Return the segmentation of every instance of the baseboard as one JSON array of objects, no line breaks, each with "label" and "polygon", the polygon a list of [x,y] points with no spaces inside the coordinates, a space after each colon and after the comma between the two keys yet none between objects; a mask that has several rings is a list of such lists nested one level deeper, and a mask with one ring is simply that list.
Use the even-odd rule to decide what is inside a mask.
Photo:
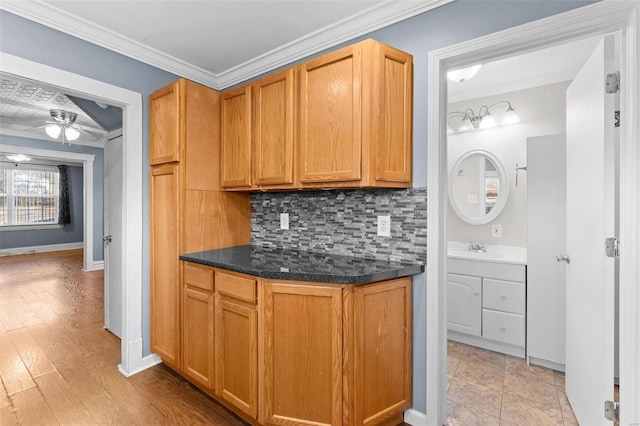
[{"label": "baseboard", "polygon": [[83,242],[73,243],[55,244],[35,246],[0,249],[0,256],[20,255],[27,254],[31,254],[43,252],[63,251],[68,250],[83,249]]},{"label": "baseboard", "polygon": [[161,358],[154,354],[150,354],[150,355],[143,357],[140,362],[136,368],[129,371],[124,370],[122,364],[118,364],[118,370],[126,377],[130,377],[138,373],[154,366],[162,362]]},{"label": "baseboard", "polygon": [[426,414],[413,409],[410,409],[404,412],[404,422],[414,426],[427,426],[427,421]]},{"label": "baseboard", "polygon": [[543,359],[531,356],[528,357],[528,362],[531,364],[537,365],[554,370],[562,372],[565,372],[565,364],[563,364]]},{"label": "baseboard", "polygon": [[94,261],[88,264],[84,271],[88,272],[91,271],[103,270],[104,268],[104,262],[103,260],[101,261]]}]

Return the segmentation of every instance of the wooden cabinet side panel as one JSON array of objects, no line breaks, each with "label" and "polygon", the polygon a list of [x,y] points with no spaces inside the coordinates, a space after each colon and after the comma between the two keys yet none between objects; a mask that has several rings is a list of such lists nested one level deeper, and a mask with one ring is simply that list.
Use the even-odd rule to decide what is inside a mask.
[{"label": "wooden cabinet side panel", "polygon": [[183,371],[189,377],[209,389],[214,389],[214,298],[213,293],[192,289],[185,286],[183,302]]},{"label": "wooden cabinet side panel", "polygon": [[298,424],[319,426],[342,424],[342,397],[343,375],[342,368],[343,344],[342,321],[342,288],[291,284],[265,283],[263,290],[263,314],[261,320],[261,331],[264,343],[263,356],[262,409],[261,420],[269,424],[283,425]]},{"label": "wooden cabinet side panel", "polygon": [[185,194],[184,209],[184,252],[187,253],[247,244],[250,242],[250,201],[249,194],[214,191],[204,191],[186,190]]},{"label": "wooden cabinet side panel", "polygon": [[253,142],[254,155],[253,160],[255,185],[280,185],[293,183],[294,125],[294,70],[291,68],[260,80],[254,84],[253,91],[254,121]]},{"label": "wooden cabinet side panel", "polygon": [[183,113],[185,117],[185,186],[187,190],[220,190],[220,175],[219,171],[220,155],[220,93],[214,90],[187,80],[185,107]]},{"label": "wooden cabinet side panel", "polygon": [[183,107],[183,102],[184,80],[179,80],[159,90],[150,95],[149,102],[149,165],[158,165],[178,161],[180,160],[180,143],[184,133],[184,121],[180,119],[180,113]]},{"label": "wooden cabinet side panel", "polygon": [[251,178],[252,160],[251,137],[251,84],[246,86],[223,93],[221,103],[221,187],[226,188],[248,188],[252,185]]},{"label": "wooden cabinet side panel", "polygon": [[300,77],[300,97],[299,158],[300,182],[305,183],[361,180],[362,123],[361,116],[361,71],[362,65],[361,46],[356,44],[325,55],[317,59],[306,62],[299,67]]},{"label": "wooden cabinet side panel", "polygon": [[154,167],[150,172],[150,248],[151,286],[150,290],[151,338],[151,350],[157,354],[168,364],[179,369],[180,355],[180,287],[179,258],[180,244],[179,225],[180,221],[179,196],[179,180],[177,164],[173,164]]},{"label": "wooden cabinet side panel", "polygon": [[257,308],[239,303],[220,295],[216,293],[216,392],[226,401],[232,404],[254,419],[257,417],[258,406],[257,353],[258,338],[257,333]]},{"label": "wooden cabinet side panel", "polygon": [[372,145],[372,170],[375,174],[375,182],[411,183],[412,177],[412,56],[382,44],[374,46],[378,52],[375,56],[375,64],[377,84],[371,98],[372,104],[371,126],[367,129],[371,132],[369,139]]},{"label": "wooden cabinet side panel", "polygon": [[411,406],[412,377],[411,372],[412,309],[411,300],[411,278],[404,278],[377,284],[356,287],[354,302],[354,315],[355,335],[354,352],[355,383],[354,398],[356,402],[355,413],[355,425],[378,424],[402,412]]}]

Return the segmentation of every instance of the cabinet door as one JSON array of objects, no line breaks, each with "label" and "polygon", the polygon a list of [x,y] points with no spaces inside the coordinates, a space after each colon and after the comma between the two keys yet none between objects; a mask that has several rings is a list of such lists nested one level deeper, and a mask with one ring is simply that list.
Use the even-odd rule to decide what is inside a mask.
[{"label": "cabinet door", "polygon": [[412,325],[411,278],[406,278],[359,287],[355,288],[354,309],[355,339],[354,345],[355,357],[354,365],[355,373],[355,425],[379,424],[395,415],[400,415],[412,404],[411,391],[412,382],[411,371],[412,361],[411,353]]},{"label": "cabinet door", "polygon": [[288,69],[255,82],[253,87],[254,109],[253,151],[254,181],[256,185],[272,185],[293,184],[294,124],[294,69]]},{"label": "cabinet door", "polygon": [[342,313],[343,307],[342,288],[296,284],[265,283],[261,321],[261,331],[264,341],[261,360],[264,370],[261,374],[261,422],[276,425],[342,425],[342,386],[343,346]]},{"label": "cabinet door", "polygon": [[161,357],[163,361],[175,368],[179,368],[180,356],[180,314],[179,231],[180,216],[179,201],[179,186],[178,167],[176,163],[153,167],[150,173],[150,270],[151,350]]},{"label": "cabinet door", "polygon": [[240,88],[232,90],[223,94],[221,104],[221,187],[226,188],[240,188],[249,189],[251,185],[251,169],[252,165],[251,152],[251,85],[247,85]]},{"label": "cabinet door", "polygon": [[254,419],[257,417],[257,315],[255,306],[248,305],[216,293],[216,392],[226,401],[232,404]]},{"label": "cabinet door", "polygon": [[212,293],[185,286],[183,301],[183,371],[187,376],[210,390],[214,388],[214,297]]},{"label": "cabinet door", "polygon": [[351,181],[361,180],[361,129],[362,125],[361,110],[361,45],[353,45],[308,61],[300,66],[300,114],[299,143],[300,147],[299,160],[300,179],[302,183],[313,183]]},{"label": "cabinet door", "polygon": [[159,165],[180,160],[180,142],[184,129],[181,119],[182,101],[182,92],[181,87],[182,81],[176,81],[176,82],[157,91],[150,95],[149,102],[149,117],[150,121],[149,126],[149,165]]},{"label": "cabinet door", "polygon": [[458,275],[454,274],[447,274],[447,324],[448,330],[455,331],[476,336],[481,336],[482,302],[482,278],[478,277]]},{"label": "cabinet door", "polygon": [[376,182],[382,181],[400,183],[405,182],[411,182],[412,176],[412,72],[412,56],[384,44],[374,43],[375,52],[374,57],[375,64],[373,68],[379,74],[375,79],[377,83],[370,89],[375,91],[369,95],[373,105],[371,121],[372,125],[366,127],[367,132],[372,133],[364,139],[372,142],[375,164],[370,165],[375,171],[375,178]]}]

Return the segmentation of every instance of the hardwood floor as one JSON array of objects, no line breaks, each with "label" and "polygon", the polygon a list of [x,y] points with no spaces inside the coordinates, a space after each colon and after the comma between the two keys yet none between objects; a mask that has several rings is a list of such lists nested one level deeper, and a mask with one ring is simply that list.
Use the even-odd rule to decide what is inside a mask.
[{"label": "hardwood floor", "polygon": [[103,288],[103,271],[82,272],[82,251],[60,252],[6,257],[0,258],[0,375],[2,382],[0,393],[0,425],[93,425],[98,424],[155,425],[196,424],[241,425],[245,423],[164,366],[159,365],[126,379],[116,368],[120,360],[120,339],[104,329]]}]

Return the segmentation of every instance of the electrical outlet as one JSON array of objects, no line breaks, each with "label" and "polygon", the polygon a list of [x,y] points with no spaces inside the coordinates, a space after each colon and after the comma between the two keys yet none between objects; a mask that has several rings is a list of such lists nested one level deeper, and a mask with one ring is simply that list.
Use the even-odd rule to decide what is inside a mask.
[{"label": "electrical outlet", "polygon": [[287,213],[281,213],[280,216],[280,229],[283,230],[288,230],[289,228],[289,214]]},{"label": "electrical outlet", "polygon": [[379,215],[381,216],[377,216],[377,235],[380,236],[384,236],[388,237],[390,236],[390,232],[391,220],[389,215]]},{"label": "electrical outlet", "polygon": [[502,225],[500,224],[493,224],[491,230],[492,228],[492,237],[498,238],[502,237]]},{"label": "electrical outlet", "polygon": [[467,197],[467,203],[470,204],[478,204],[478,198],[477,194],[468,194]]}]

